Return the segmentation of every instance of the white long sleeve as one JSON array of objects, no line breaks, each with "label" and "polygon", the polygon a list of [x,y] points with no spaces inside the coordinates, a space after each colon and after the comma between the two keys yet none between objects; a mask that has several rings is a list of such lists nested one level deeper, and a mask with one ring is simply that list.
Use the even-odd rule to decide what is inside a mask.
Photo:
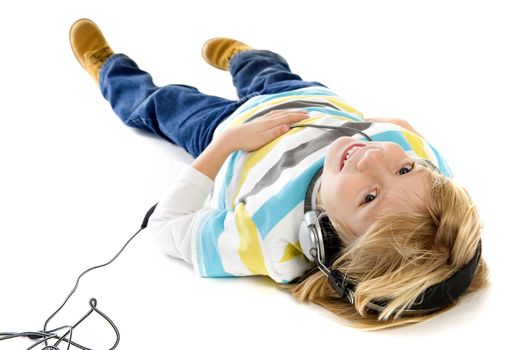
[{"label": "white long sleeve", "polygon": [[189,165],[182,163],[176,163],[177,174],[168,187],[167,191],[159,202],[149,221],[148,228],[151,236],[167,255],[177,258],[182,259],[191,264],[194,264],[194,249],[192,249],[192,237],[196,232],[199,227],[196,227],[204,215],[212,209],[203,207],[207,197],[213,189],[214,183],[211,179]]}]

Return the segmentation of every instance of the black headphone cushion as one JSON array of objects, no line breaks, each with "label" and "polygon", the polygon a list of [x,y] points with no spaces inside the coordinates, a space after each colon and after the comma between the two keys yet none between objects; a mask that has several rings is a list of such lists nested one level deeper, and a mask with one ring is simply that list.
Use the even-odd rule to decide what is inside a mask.
[{"label": "black headphone cushion", "polygon": [[340,239],[338,234],[327,216],[325,216],[319,219],[319,223],[321,228],[324,245],[325,255],[325,263],[327,266],[331,266],[333,262],[337,259],[342,249],[342,243]]}]

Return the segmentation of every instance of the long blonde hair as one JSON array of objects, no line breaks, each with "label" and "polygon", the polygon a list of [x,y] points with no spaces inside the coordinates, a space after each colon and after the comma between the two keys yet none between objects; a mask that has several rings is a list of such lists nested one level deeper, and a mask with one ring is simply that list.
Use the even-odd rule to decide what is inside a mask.
[{"label": "long blonde hair", "polygon": [[[386,328],[423,321],[451,308],[454,304],[430,315],[406,316],[401,314],[403,308],[409,307],[425,289],[446,279],[468,262],[474,256],[480,237],[482,226],[478,212],[466,190],[449,179],[425,166],[427,171],[431,187],[426,213],[391,213],[379,218],[365,234],[358,238],[350,232],[342,232],[341,228],[336,222],[332,222],[343,243],[342,253],[331,266],[357,282],[354,305],[339,297],[331,287],[325,275],[315,268],[297,281],[284,286],[299,302],[312,302],[320,305],[346,320],[351,321],[350,325],[370,330]],[[473,279],[464,295],[474,292],[488,285],[488,266],[481,257]],[[366,304],[372,300],[389,300],[386,308],[378,314],[367,309]]]}]

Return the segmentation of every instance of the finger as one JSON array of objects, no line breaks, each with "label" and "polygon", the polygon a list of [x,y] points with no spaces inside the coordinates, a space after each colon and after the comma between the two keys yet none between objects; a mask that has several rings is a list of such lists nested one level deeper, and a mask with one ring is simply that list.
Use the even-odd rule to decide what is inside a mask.
[{"label": "finger", "polygon": [[264,119],[269,119],[274,117],[277,116],[281,115],[282,113],[286,111],[287,110],[273,110],[271,111],[266,113],[259,118]]},{"label": "finger", "polygon": [[285,109],[281,110],[274,110],[270,112],[263,116],[272,119],[274,119],[282,116],[294,114],[308,114],[307,110],[301,109]]},{"label": "finger", "polygon": [[273,127],[279,124],[292,124],[300,121],[309,118],[309,116],[308,112],[304,111],[299,111],[295,112],[291,112],[284,114],[273,117],[275,118],[270,119],[271,121],[270,125]]},{"label": "finger", "polygon": [[262,136],[269,142],[278,137],[284,134],[290,130],[289,126],[285,124],[281,124],[276,126],[261,133]]},{"label": "finger", "polygon": [[292,111],[288,110],[286,111],[278,112],[274,113],[276,114],[268,115],[268,117],[264,119],[268,121],[273,121],[286,122],[286,120],[289,120],[304,119],[309,117],[308,111],[300,110]]}]

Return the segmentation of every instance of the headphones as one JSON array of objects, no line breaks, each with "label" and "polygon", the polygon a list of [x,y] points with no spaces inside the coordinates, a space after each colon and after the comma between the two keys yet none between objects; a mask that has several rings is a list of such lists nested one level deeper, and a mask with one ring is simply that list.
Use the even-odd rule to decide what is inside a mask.
[{"label": "headphones", "polygon": [[[299,232],[299,241],[304,254],[309,260],[316,263],[318,269],[328,277],[329,284],[341,298],[347,299],[350,304],[355,304],[355,292],[358,282],[347,277],[338,270],[330,268],[341,250],[341,242],[331,224],[325,211],[311,210],[305,213]],[[471,283],[481,256],[481,240],[480,240],[473,258],[459,270],[450,277],[442,282],[429,287],[417,297],[416,301],[411,307],[402,310],[401,314],[406,316],[432,313],[455,302]],[[367,308],[379,313],[388,305],[388,301],[373,301],[367,303]]]}]

